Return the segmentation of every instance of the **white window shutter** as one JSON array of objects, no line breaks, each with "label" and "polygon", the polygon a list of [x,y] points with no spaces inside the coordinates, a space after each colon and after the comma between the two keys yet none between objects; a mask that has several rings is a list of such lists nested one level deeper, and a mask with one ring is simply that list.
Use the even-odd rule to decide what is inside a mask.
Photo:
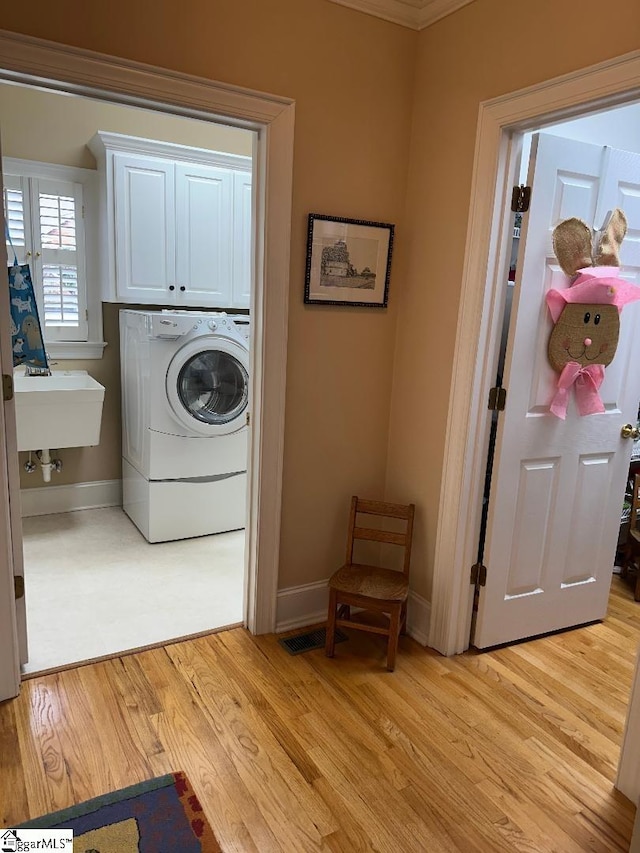
[{"label": "white window shutter", "polygon": [[79,341],[87,339],[86,282],[86,269],[85,265],[82,185],[74,182],[32,179],[31,192],[34,267],[39,285],[39,302],[45,338],[51,341]]},{"label": "white window shutter", "polygon": [[[25,262],[26,243],[29,224],[29,211],[28,184],[27,180],[16,176],[4,176],[3,201],[5,220],[19,262]],[[13,254],[8,239],[6,243],[9,262],[13,263]]]}]

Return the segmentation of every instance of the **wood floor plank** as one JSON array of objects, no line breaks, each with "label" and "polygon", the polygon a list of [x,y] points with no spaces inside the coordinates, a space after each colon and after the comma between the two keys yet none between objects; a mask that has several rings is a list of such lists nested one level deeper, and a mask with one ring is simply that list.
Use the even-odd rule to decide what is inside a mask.
[{"label": "wood floor plank", "polygon": [[280,846],[262,818],[253,801],[221,746],[216,733],[192,696],[188,685],[171,663],[164,648],[144,653],[144,667],[146,675],[159,697],[162,710],[151,718],[158,737],[167,753],[173,757],[174,765],[173,770],[183,770],[188,776],[219,841],[227,851],[280,851]]},{"label": "wood floor plank", "polygon": [[612,709],[610,705],[606,706],[594,699],[588,687],[583,688],[581,681],[577,679],[568,680],[554,677],[544,666],[541,660],[534,658],[527,658],[525,648],[519,648],[517,652],[508,649],[502,650],[501,664],[510,671],[516,674],[522,679],[530,681],[543,691],[546,697],[559,699],[564,706],[570,709],[572,713],[588,724],[596,728],[601,734],[618,740],[622,733],[626,717],[626,707]]},{"label": "wood floor plank", "polygon": [[[565,853],[580,853],[584,850],[585,832],[582,838],[575,837],[575,824],[572,828],[573,838],[554,820],[548,809],[544,809],[529,799],[525,800],[518,791],[497,785],[491,780],[487,779],[477,784],[478,790],[491,799],[522,831],[526,839],[525,845],[532,843],[535,850],[561,851]],[[515,842],[515,848],[520,849],[520,842]]]},{"label": "wood floor plank", "polygon": [[28,811],[28,802],[25,781],[21,764],[21,754],[19,741],[16,735],[17,722],[15,716],[15,706],[11,703],[0,703],[0,777],[3,781],[3,791],[4,795],[0,800],[0,826],[10,826],[14,823],[19,822],[21,815]]},{"label": "wood floor plank", "polygon": [[286,753],[281,749],[262,719],[235,683],[226,679],[220,671],[213,671],[208,660],[208,648],[201,642],[197,653],[195,647],[182,644],[170,647],[169,654],[176,667],[187,675],[202,702],[203,711],[215,726],[220,740],[236,765],[239,773],[261,801],[267,821],[279,826],[285,822],[305,836],[310,850],[321,846],[321,837],[339,828],[330,813]]},{"label": "wood floor plank", "polygon": [[[10,704],[15,711],[16,739],[19,746],[21,767],[28,803],[28,810],[23,814],[35,817],[53,810],[53,799],[47,781],[38,738],[38,727],[32,715],[31,693],[39,687],[40,681],[34,680],[23,684],[20,699]],[[0,777],[0,800],[9,796]],[[53,684],[55,676],[49,679]],[[17,821],[25,819],[22,815]]]},{"label": "wood floor plank", "polygon": [[465,665],[471,667],[478,677],[471,688],[482,698],[496,709],[516,708],[520,716],[523,734],[528,730],[529,734],[537,732],[542,736],[546,735],[552,740],[568,747],[578,759],[584,760],[605,776],[613,776],[615,772],[615,760],[610,742],[598,735],[597,731],[583,724],[568,711],[564,711],[557,702],[545,702],[540,700],[540,693],[531,685],[525,685],[518,677],[506,678],[495,661],[483,656],[467,659]]},{"label": "wood floor plank", "polygon": [[[382,790],[377,791],[378,796],[372,796],[370,780],[358,778],[357,773],[351,762],[340,760],[337,752],[330,758],[324,745],[310,749],[310,755],[332,788],[337,791],[342,801],[342,807],[359,822],[362,827],[368,827],[377,849],[383,852],[395,853],[399,849],[410,851],[418,850],[417,844],[424,843],[425,834],[420,832],[421,827],[412,822],[408,825],[400,820],[391,826],[388,817],[390,810],[381,796]],[[435,839],[429,839],[432,844]],[[436,852],[439,847],[433,847]]]},{"label": "wood floor plank", "polygon": [[152,722],[153,716],[162,712],[162,707],[141,670],[138,658],[134,655],[129,657],[111,660],[106,665],[108,676],[112,683],[116,701],[121,708],[127,708],[123,716],[123,721],[129,731],[135,749],[147,758],[148,765],[154,775],[165,775],[174,769],[171,757],[167,754]]},{"label": "wood floor plank", "polygon": [[623,851],[628,849],[635,809],[613,786],[640,632],[640,608],[627,584],[614,578],[608,616],[604,622],[499,649],[444,658],[403,636],[394,674],[385,671],[385,639],[353,632],[331,660],[320,650],[290,657],[273,636],[253,637],[241,628],[25,681],[19,699],[0,705],[0,822],[7,826],[173,769],[186,772],[224,851],[239,853],[399,853],[563,853]]},{"label": "wood floor plank", "polygon": [[[66,725],[69,719],[65,718],[63,692],[60,685],[61,676],[51,676],[31,682],[27,691],[29,725],[36,742],[36,746],[44,773],[44,785],[46,792],[41,804],[43,812],[64,808],[75,801],[81,801],[82,797],[76,795],[69,776],[64,754],[63,743],[69,732],[75,731],[75,727]],[[85,721],[81,713],[76,723],[81,729]],[[95,750],[86,757],[89,763],[95,756]]]},{"label": "wood floor plank", "polygon": [[132,783],[128,780],[142,781],[153,775],[150,763],[146,754],[126,722],[130,718],[127,707],[121,700],[116,683],[110,678],[113,668],[110,662],[104,662],[92,667],[83,667],[79,669],[80,685],[87,696],[93,697],[100,694],[104,700],[98,703],[92,702],[90,706],[92,725],[104,751],[111,756],[110,765],[111,780],[119,788]]}]

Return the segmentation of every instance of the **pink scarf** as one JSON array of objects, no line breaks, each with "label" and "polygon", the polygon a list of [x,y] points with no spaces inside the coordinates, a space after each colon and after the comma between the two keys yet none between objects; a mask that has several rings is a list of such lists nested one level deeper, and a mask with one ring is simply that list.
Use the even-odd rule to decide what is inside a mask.
[{"label": "pink scarf", "polygon": [[549,410],[558,417],[564,420],[566,416],[569,393],[570,388],[575,384],[576,403],[581,416],[605,412],[605,408],[598,392],[604,378],[605,372],[604,365],[598,364],[583,367],[576,362],[571,361],[566,364],[558,380],[556,392]]}]

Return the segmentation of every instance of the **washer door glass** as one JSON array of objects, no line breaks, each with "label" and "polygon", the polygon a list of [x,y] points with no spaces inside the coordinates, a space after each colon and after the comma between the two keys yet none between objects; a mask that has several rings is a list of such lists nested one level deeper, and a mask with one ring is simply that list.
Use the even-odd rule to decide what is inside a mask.
[{"label": "washer door glass", "polygon": [[198,353],[185,362],[179,372],[177,383],[177,390],[180,401],[190,415],[203,423],[214,425],[226,424],[238,417],[247,406],[248,398],[248,375],[246,369],[233,355],[220,350],[206,350]]}]

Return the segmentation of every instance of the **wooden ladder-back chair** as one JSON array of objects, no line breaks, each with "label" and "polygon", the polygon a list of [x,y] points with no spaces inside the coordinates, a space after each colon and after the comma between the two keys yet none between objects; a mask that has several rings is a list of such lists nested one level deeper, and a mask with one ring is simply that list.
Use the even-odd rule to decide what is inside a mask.
[{"label": "wooden ladder-back chair", "polygon": [[[346,563],[332,575],[329,581],[330,594],[325,649],[328,658],[334,655],[336,626],[353,628],[388,636],[387,659],[387,670],[394,671],[399,635],[406,630],[408,582],[415,508],[413,504],[403,505],[366,500],[352,496],[347,542]],[[368,565],[353,563],[353,553],[354,543],[357,539],[397,545],[404,549],[403,569],[399,571]],[[356,517],[358,513],[380,517],[406,520],[405,529],[403,533],[358,526]],[[386,615],[389,621],[387,626],[371,625],[351,620],[351,606]]]},{"label": "wooden ladder-back chair", "polygon": [[640,601],[640,529],[638,526],[638,515],[640,512],[640,473],[635,473],[633,480],[633,490],[630,519],[630,525],[625,548],[624,559],[621,574],[624,578],[628,573],[629,568],[635,565],[636,571],[636,580],[634,597],[636,601]]}]

